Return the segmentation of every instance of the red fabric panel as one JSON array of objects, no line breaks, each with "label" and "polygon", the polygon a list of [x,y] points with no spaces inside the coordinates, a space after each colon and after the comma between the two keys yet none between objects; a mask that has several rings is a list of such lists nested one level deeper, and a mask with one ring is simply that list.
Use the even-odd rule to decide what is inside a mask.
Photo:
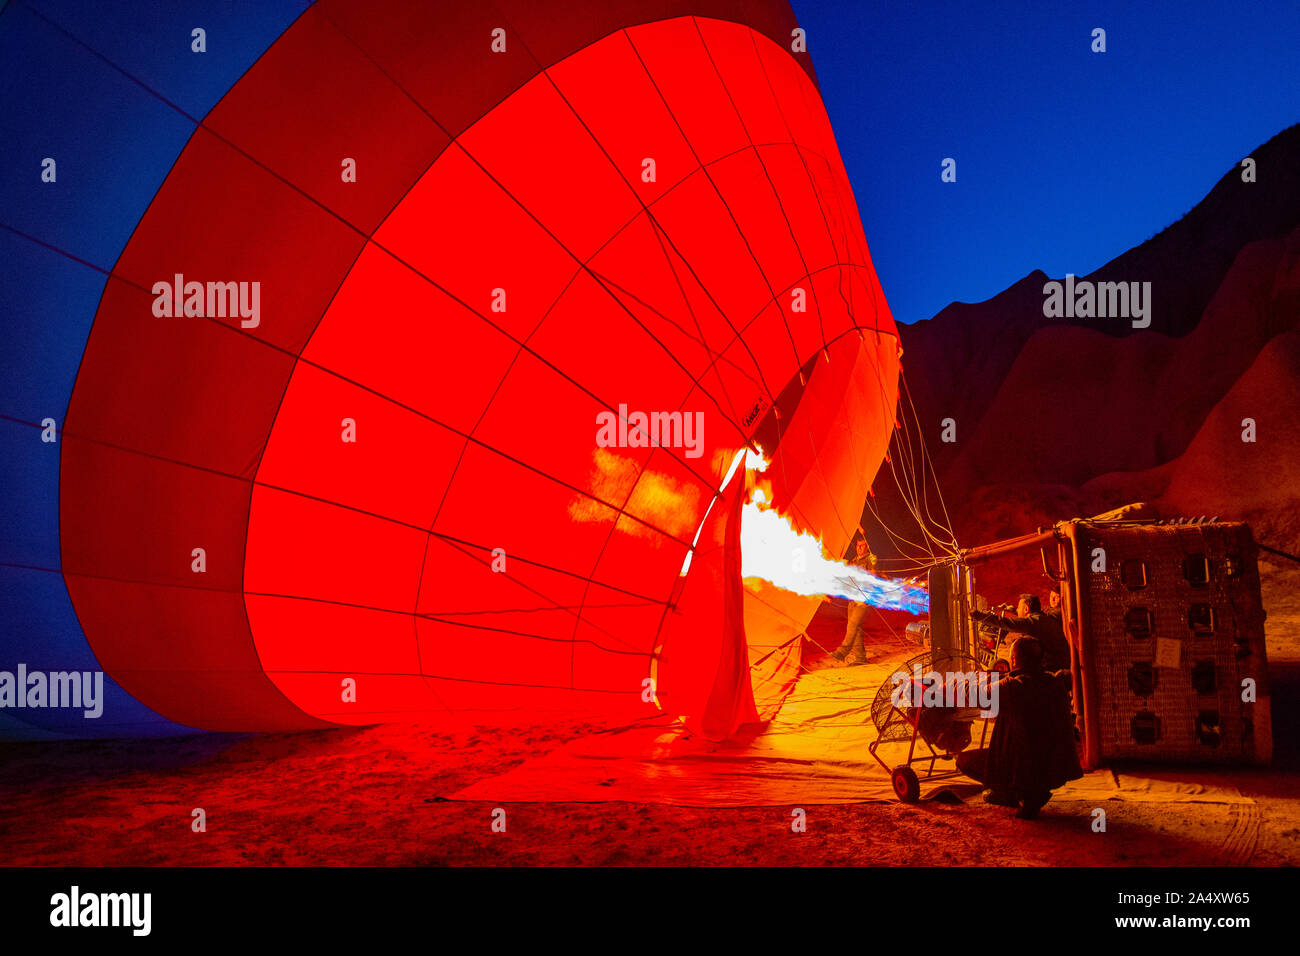
[{"label": "red fabric panel", "polygon": [[728,497],[717,501],[707,515],[688,573],[675,595],[661,628],[655,671],[659,704],[666,713],[687,718],[714,737],[724,737],[748,719],[755,719],[744,708],[749,669],[744,657],[744,623],[738,612],[743,608],[739,572],[727,550],[738,552],[739,510],[743,503],[743,475],[738,474],[730,487]]},{"label": "red fabric panel", "polygon": [[[757,51],[762,77],[775,101],[788,135],[782,139],[799,144],[801,149],[830,155],[836,145],[818,93],[805,80],[805,72],[799,64],[792,63],[785,43],[768,43],[751,36],[752,44]],[[728,89],[733,85],[728,81]]]},{"label": "red fabric panel", "polygon": [[[362,510],[422,529],[431,526],[439,500],[450,481],[464,440],[461,436],[377,394],[305,362],[298,365],[282,401],[274,428],[263,455],[257,482]],[[344,420],[355,430],[355,441],[344,441]]]},{"label": "red fabric panel", "polygon": [[[688,16],[707,17],[742,22],[782,44],[788,44],[796,22],[788,3],[766,0],[634,0],[613,4],[599,0],[582,0],[557,5],[541,4],[527,0],[495,0],[494,5],[525,40],[532,55],[542,64],[548,66],[572,52],[574,39],[584,46],[600,39],[616,29],[633,24]],[[798,58],[812,76],[810,59],[804,54]]]},{"label": "red fabric panel", "polygon": [[730,736],[743,725],[758,721],[750,678],[750,663],[746,638],[741,567],[742,558],[740,546],[741,516],[744,503],[743,485],[738,477],[731,489],[731,501],[719,502],[719,511],[727,516],[721,552],[722,564],[720,587],[715,597],[722,605],[721,621],[720,656],[705,710],[698,720],[705,737],[723,739]]},{"label": "red fabric panel", "polygon": [[[630,410],[679,409],[694,385],[692,377],[671,358],[645,328],[614,303],[609,291],[587,273],[579,274],[528,343],[532,351],[579,383],[604,403],[603,407],[617,410],[620,403],[636,396]],[[583,442],[590,447],[595,427],[593,415],[590,433]],[[598,325],[592,325],[592,315],[606,316]],[[596,355],[610,359],[601,362]]]},{"label": "red fabric panel", "polygon": [[[194,281],[257,281],[261,283],[260,326],[243,330],[239,316],[210,319],[298,355],[363,244],[364,238],[334,215],[201,127],[190,140],[114,268],[114,274],[150,291],[156,281],[171,281],[177,272]],[[161,329],[166,322],[146,311],[140,318]],[[191,320],[186,325],[197,326],[205,323]]]},{"label": "red fabric panel", "polygon": [[644,689],[643,682],[648,678],[647,657],[652,649],[644,642],[656,632],[662,612],[658,613],[648,610],[643,614],[644,620],[639,622],[634,615],[624,612],[607,614],[613,624],[628,633],[630,637],[641,637],[643,644],[634,651],[612,651],[587,641],[582,635],[590,629],[586,622],[589,617],[602,615],[584,611],[584,620],[572,645],[572,674],[575,685],[582,687],[595,685],[594,689],[608,690],[615,697],[624,696],[628,703],[634,703],[635,709],[642,717],[649,712],[649,704],[639,699]]},{"label": "red fabric panel", "polygon": [[800,251],[786,222],[780,195],[787,185],[784,181],[771,178],[754,150],[747,150],[716,164],[710,171],[712,178],[731,212],[751,254],[762,273],[769,296],[800,280],[806,271]]},{"label": "red fabric panel", "polygon": [[[417,612],[421,615],[494,627],[514,625],[516,617],[527,623],[525,629],[556,638],[572,631],[574,616],[589,583],[586,575],[578,576],[531,562],[523,555],[512,553],[502,555],[503,571],[493,571],[494,556],[491,548],[473,546],[430,534],[427,540]],[[563,610],[563,616],[536,616],[554,609]]]},{"label": "red fabric panel", "polygon": [[[533,331],[578,270],[578,263],[456,145],[446,150],[374,236],[376,242],[512,338],[520,342]],[[497,287],[506,290],[505,311],[491,311]]]},{"label": "red fabric panel", "polygon": [[604,686],[614,689],[640,688],[642,680],[647,676],[646,655],[653,651],[665,610],[664,603],[639,598],[624,592],[592,583],[585,592],[583,614],[574,631],[575,680],[584,687]]},{"label": "red fabric panel", "polygon": [[[610,408],[537,358],[525,352],[517,359],[475,432],[475,438],[498,452],[538,469],[548,477],[578,489],[592,492],[608,504],[621,505],[619,482],[595,486],[592,477],[591,457],[596,444],[597,414]],[[618,449],[620,457],[641,463],[649,456],[649,448]],[[586,353],[575,342],[575,357],[585,355],[589,361],[600,361],[606,354],[597,347]],[[546,395],[546,406],[538,408],[538,395]],[[531,421],[542,427],[520,427]],[[637,394],[631,386],[627,391]]]},{"label": "red fabric panel", "polygon": [[[827,220],[823,213],[824,207],[835,198],[816,193],[816,179],[812,176],[811,163],[817,161],[817,157],[803,157],[794,146],[761,146],[756,151],[757,156],[774,182],[779,184],[781,211],[798,239],[798,253],[802,264],[806,264],[797,277],[778,282],[778,288],[784,288],[808,271],[815,272],[841,260],[837,254]],[[837,313],[837,309],[828,306],[822,312]]]},{"label": "red fabric panel", "polygon": [[[504,547],[509,554],[588,577],[598,551],[617,513],[612,508],[473,442],[465,450],[454,481],[442,505],[434,531],[440,535],[488,547]],[[571,509],[583,519],[575,521]]]},{"label": "red fabric panel", "polygon": [[[619,33],[608,40],[559,63],[548,72],[560,93],[610,159],[620,176],[629,183],[641,204],[650,204],[700,166],[625,33]],[[655,182],[643,182],[643,162],[647,157],[655,160]],[[629,112],[635,112],[636,123],[627,123]]]},{"label": "red fabric panel", "polygon": [[704,487],[665,449],[656,449],[631,489],[624,505],[626,513],[620,517],[601,554],[593,576],[600,581],[636,592],[659,596],[668,594],[675,585],[685,556],[713,496],[712,490]]},{"label": "red fabric panel", "polygon": [[499,684],[514,684],[566,688],[571,684],[571,617],[568,630],[561,637],[546,639],[530,634],[518,634],[499,626],[509,622],[475,620],[472,624],[464,625],[421,619],[417,621],[423,665],[427,674],[453,676],[457,679]]},{"label": "red fabric panel", "polygon": [[96,628],[93,648],[102,667],[131,694],[176,722],[195,727],[224,731],[279,731],[324,726],[288,702],[268,678],[250,642],[235,639],[249,630],[241,593],[137,583],[118,579],[94,578],[64,572],[80,619]]},{"label": "red fabric panel", "polygon": [[[240,477],[251,479],[266,431],[254,433],[246,423],[266,417],[277,403],[293,366],[293,359],[213,320],[199,318],[159,319],[152,314],[153,296],[118,279],[109,278],[88,342],[64,426],[65,436],[83,438]],[[62,463],[61,504],[74,504],[88,518],[103,507],[96,488],[103,477],[83,470],[66,457]],[[62,522],[64,549],[84,536],[78,525]],[[237,379],[230,375],[232,367],[241,370]],[[114,521],[112,514],[104,514],[103,521]]]},{"label": "red fabric panel", "polygon": [[667,20],[642,26],[626,31],[631,43],[671,114],[681,128],[699,163],[708,164],[750,145],[743,126],[711,61],[693,20]]},{"label": "red fabric panel", "polygon": [[657,206],[621,232],[616,242],[601,250],[590,266],[621,307],[629,311],[679,367],[696,379],[703,377],[702,385],[724,418],[724,427],[738,429],[727,441],[740,440],[739,424],[747,412],[766,391],[754,359],[743,349],[736,349],[730,359],[714,365],[735,339],[735,331],[702,288],[686,263],[651,219]]},{"label": "red fabric panel", "polygon": [[[259,636],[258,652],[262,665],[274,679],[279,679],[277,672],[307,671],[344,676],[361,674],[416,673],[419,667],[413,620],[409,614],[306,599],[249,594],[246,601],[250,626]],[[306,634],[310,639],[304,642],[295,638]],[[365,634],[365,640],[356,640],[357,634]]]},{"label": "red fabric panel", "polygon": [[[623,505],[627,517],[638,520],[679,543],[689,543],[704,516],[704,511],[712,498],[714,483],[705,482],[696,477],[695,462],[709,460],[705,458],[682,460],[684,449],[661,447],[652,450],[646,465]],[[695,414],[689,407],[683,415]]]},{"label": "red fabric panel", "polygon": [[696,174],[655,204],[655,217],[665,231],[674,238],[675,246],[722,313],[738,326],[759,311],[772,297],[744,237],[738,230],[728,206],[758,201],[747,195],[731,196],[721,195],[703,174]]},{"label": "red fabric panel", "polygon": [[[239,593],[242,589],[245,524],[230,519],[247,511],[250,483],[208,470],[162,460],[63,434],[63,466],[82,480],[65,482],[60,519],[65,527],[81,533],[63,536],[62,565],[65,573],[112,580],[125,579],[175,587]],[[194,572],[192,551],[198,547],[205,551],[206,572]]]},{"label": "red fabric panel", "polygon": [[769,586],[757,579],[746,579],[745,584],[745,623],[750,679],[759,719],[768,720],[774,716],[800,675],[803,647],[803,635],[822,602],[819,597],[807,597]]},{"label": "red fabric panel", "polygon": [[891,436],[897,400],[897,345],[894,337],[849,334],[832,345],[830,362],[817,362],[797,411],[785,428],[778,451],[779,465],[770,466],[765,476],[771,481],[773,502],[782,513],[795,513],[802,528],[820,535],[829,553],[843,554],[857,528],[863,503]]},{"label": "red fabric panel", "polygon": [[[700,18],[696,21],[710,59],[720,76],[722,84],[737,113],[751,143],[756,144],[787,142],[790,135],[756,50],[756,42],[766,44],[766,40],[758,40],[752,30],[742,25]],[[785,60],[793,68],[793,60]]]},{"label": "red fabric panel", "polygon": [[[462,434],[467,434],[481,415],[519,348],[516,343],[486,320],[465,307],[372,243],[365,248],[332,302],[303,353],[303,359],[421,413]],[[368,335],[365,329],[380,321],[386,333],[382,336]]]},{"label": "red fabric panel", "polygon": [[[409,613],[415,606],[426,532],[338,505],[258,485],[254,489],[250,511],[244,587],[248,593],[293,596]],[[300,639],[305,642],[312,638],[304,634]]]},{"label": "red fabric panel", "polygon": [[[359,673],[355,675],[343,673],[320,674],[292,672],[278,672],[270,675],[280,691],[306,711],[336,724],[371,724],[385,721],[427,719],[446,713],[446,709],[430,691],[429,684],[424,678],[412,675]],[[355,701],[343,701],[343,681],[349,677],[355,681]]]},{"label": "red fabric panel", "polygon": [[594,713],[612,717],[641,718],[654,710],[642,701],[639,685],[634,691],[590,689],[586,688],[564,689],[427,677],[424,682],[439,709],[434,714],[439,721],[449,721],[469,712],[474,719],[494,718],[503,723],[535,724],[544,722],[551,715],[572,716],[574,712]]},{"label": "red fabric panel", "polygon": [[[525,51],[519,37],[492,5],[475,0],[440,0],[435,4],[422,0],[320,0],[315,6],[334,27],[356,44],[454,138],[538,72],[536,64]],[[492,30],[499,28],[507,31],[507,53],[491,53]],[[317,61],[313,72],[330,70],[328,61]],[[570,50],[579,49],[582,41],[572,40]]]},{"label": "red fabric panel", "polygon": [[[404,94],[360,49],[329,22],[321,4],[311,8],[252,67],[205,119],[204,126],[236,145],[264,165],[368,234],[375,228],[400,196],[428,166],[429,160],[446,146],[450,138]],[[343,158],[355,159],[357,174],[354,183],[342,180]],[[329,69],[303,68],[306,64],[329,64]]]},{"label": "red fabric panel", "polygon": [[[802,363],[792,341],[792,334],[780,305],[769,299],[758,313],[751,317],[740,328],[738,341],[725,355],[730,356],[737,355],[742,351],[754,355],[760,367],[764,370],[770,393],[766,400],[770,406],[772,395],[779,394],[786,384],[796,378]],[[816,314],[810,312],[801,319],[801,323],[807,321],[810,314],[815,322]]]},{"label": "red fabric panel", "polygon": [[[520,202],[567,251],[584,262],[624,224],[636,215],[640,207],[634,192],[549,81],[539,78],[531,81],[462,135],[457,144],[478,161],[504,190]],[[607,82],[594,71],[586,71],[589,82]],[[520,149],[520,143],[534,144],[533,148]]]}]

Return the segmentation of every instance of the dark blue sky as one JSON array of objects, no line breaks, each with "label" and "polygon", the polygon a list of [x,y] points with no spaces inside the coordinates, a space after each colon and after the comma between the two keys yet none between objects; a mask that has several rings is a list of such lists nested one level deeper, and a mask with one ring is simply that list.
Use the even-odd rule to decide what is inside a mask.
[{"label": "dark blue sky", "polygon": [[[1074,3],[838,2],[794,0],[857,199],[879,276],[898,321],[926,319],[952,301],[983,301],[1038,267],[1053,276],[1088,273],[1178,219],[1201,199],[1226,170],[1285,127],[1300,121],[1300,4],[1294,0],[1253,0],[1249,3]],[[957,182],[940,182],[941,160],[957,159]],[[1106,29],[1107,53],[1090,52],[1094,27]]]}]

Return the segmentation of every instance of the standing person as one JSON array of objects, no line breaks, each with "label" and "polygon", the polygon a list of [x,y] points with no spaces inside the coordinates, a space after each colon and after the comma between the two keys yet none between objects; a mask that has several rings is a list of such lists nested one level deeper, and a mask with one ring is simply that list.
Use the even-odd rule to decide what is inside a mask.
[{"label": "standing person", "polygon": [[[869,605],[862,602],[850,601],[848,607],[846,635],[840,647],[830,655],[834,658],[849,665],[865,664],[867,660],[862,625]],[[876,557],[871,551],[864,535],[859,535],[854,541],[854,553],[847,563],[874,573],[878,563]]]},{"label": "standing person", "polygon": [[1036,638],[1041,647],[1043,666],[1049,673],[1072,669],[1070,648],[1064,634],[1060,613],[1053,616],[1042,611],[1039,597],[1028,593],[1020,595],[1016,617],[1006,617],[990,612],[971,611],[971,616],[974,620],[999,626],[1007,630]]},{"label": "standing person", "polygon": [[[1043,613],[1044,623],[1041,639],[1045,649],[1045,668],[1050,671],[1064,671],[1072,668],[1072,660],[1063,625],[1063,611],[1062,598],[1059,587],[1052,589],[1048,595],[1049,606]],[[1052,654],[1046,653],[1046,648],[1056,648]]]},{"label": "standing person", "polygon": [[991,788],[985,802],[1005,806],[1019,806],[1018,819],[1034,819],[1054,790],[1083,775],[1075,745],[1070,707],[1063,683],[1043,670],[1041,645],[1034,637],[1020,637],[1011,648],[1011,673],[995,685],[996,718],[988,749],[961,752],[957,757],[957,769]]}]

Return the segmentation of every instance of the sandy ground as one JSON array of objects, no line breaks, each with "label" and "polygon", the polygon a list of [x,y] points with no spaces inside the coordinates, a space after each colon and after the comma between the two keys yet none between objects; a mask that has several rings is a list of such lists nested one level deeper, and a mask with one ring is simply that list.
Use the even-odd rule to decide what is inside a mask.
[{"label": "sandy ground", "polygon": [[[1300,595],[1293,570],[1268,568],[1265,579],[1276,752],[1274,767],[1249,769],[1161,768],[1163,774],[1236,789],[1255,801],[1251,805],[1115,803],[1109,807],[1106,833],[1092,832],[1090,804],[1054,799],[1036,822],[1016,821],[1007,810],[978,802],[875,803],[807,807],[807,832],[792,833],[790,807],[699,809],[623,803],[509,804],[506,833],[492,832],[492,804],[448,801],[444,797],[475,781],[496,775],[602,726],[573,717],[549,727],[432,729],[411,725],[263,736],[214,735],[167,741],[29,743],[0,746],[0,863],[12,865],[467,864],[673,864],[1294,865],[1300,862]],[[873,632],[875,654],[899,650],[888,632]],[[192,809],[206,811],[207,832],[192,832]]]}]

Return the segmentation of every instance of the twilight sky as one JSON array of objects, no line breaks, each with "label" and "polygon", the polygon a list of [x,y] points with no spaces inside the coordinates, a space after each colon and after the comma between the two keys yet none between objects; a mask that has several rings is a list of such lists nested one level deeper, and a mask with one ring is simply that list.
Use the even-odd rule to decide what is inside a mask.
[{"label": "twilight sky", "polygon": [[[1038,267],[1053,276],[1088,273],[1178,219],[1201,199],[1225,171],[1270,137],[1300,120],[1300,4],[1294,0],[1070,3],[847,2],[794,0],[857,199],[876,267],[896,318],[906,323],[930,317],[951,301],[983,301]],[[956,183],[941,182],[941,161],[956,159]],[[1092,53],[1092,30],[1106,29],[1106,53]]]}]

